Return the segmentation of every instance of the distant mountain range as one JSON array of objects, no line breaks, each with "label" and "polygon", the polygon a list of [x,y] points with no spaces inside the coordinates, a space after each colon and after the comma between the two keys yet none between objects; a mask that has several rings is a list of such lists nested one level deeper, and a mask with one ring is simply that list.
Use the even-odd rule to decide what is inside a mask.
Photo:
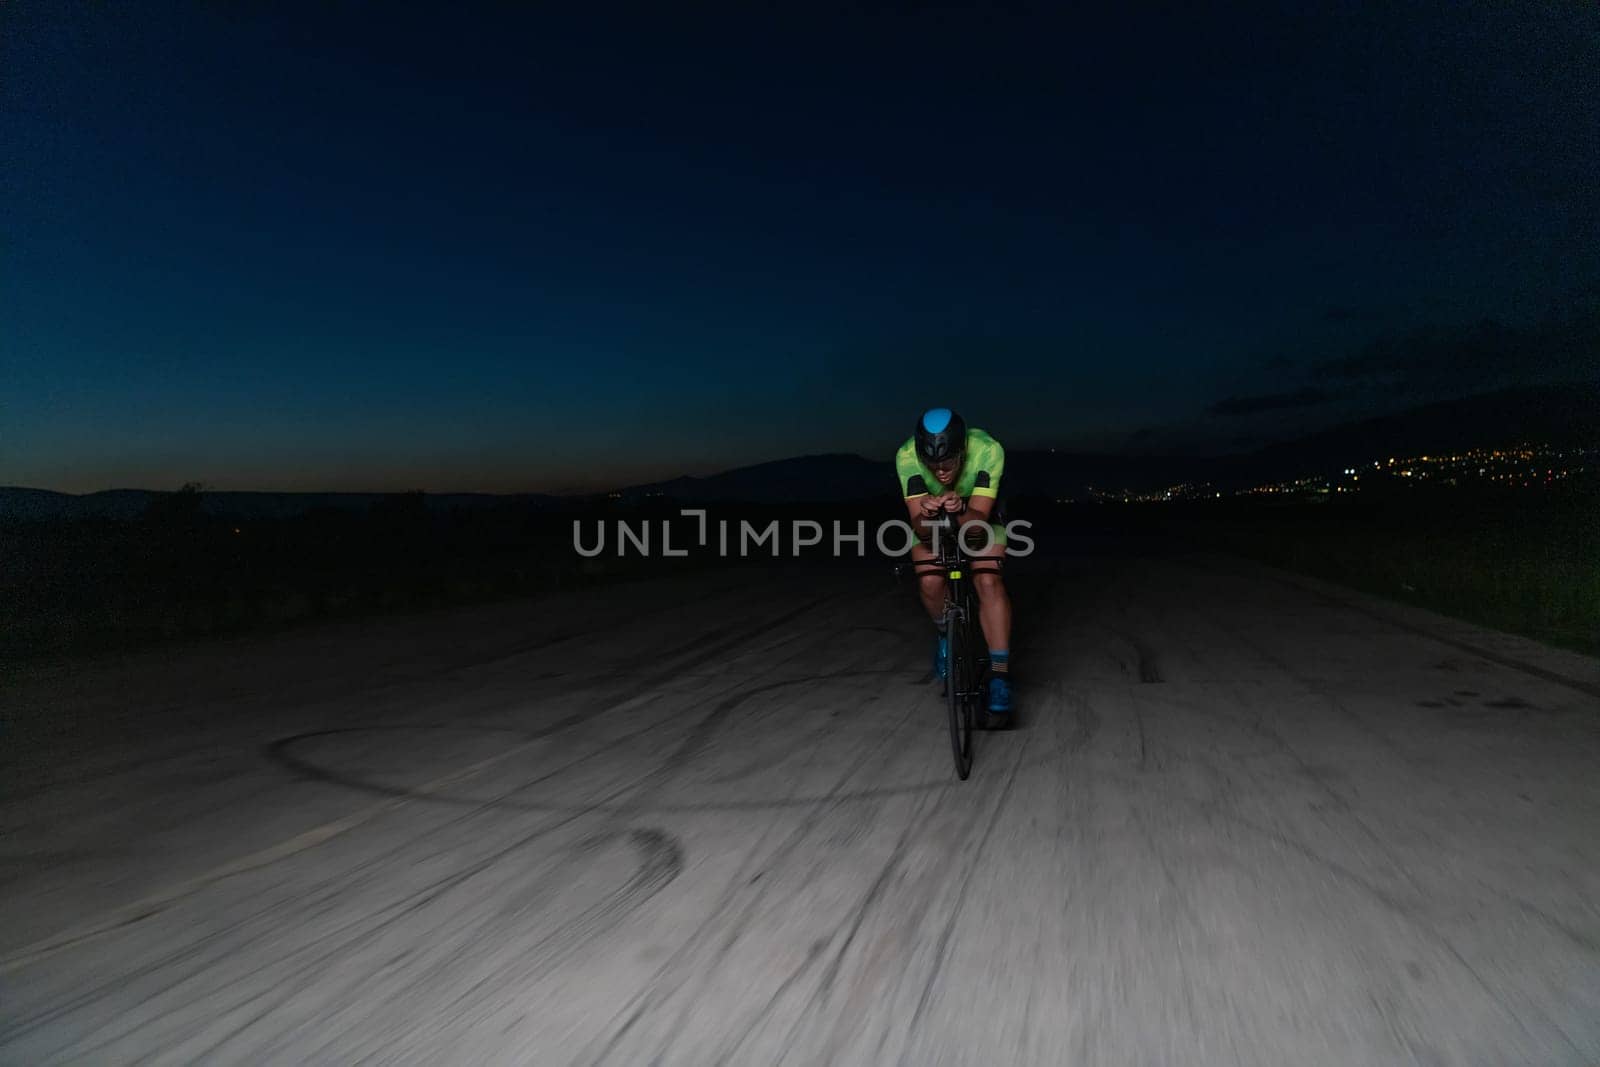
[{"label": "distant mountain range", "polygon": [[732,502],[775,503],[801,501],[847,501],[891,497],[895,490],[895,475],[890,457],[875,461],[856,454],[835,453],[796,457],[739,468],[704,477],[681,477],[661,482],[629,487],[618,491],[624,500],[639,500],[655,497],[711,503]]},{"label": "distant mountain range", "polygon": [[[1346,424],[1251,452],[1217,457],[1161,455],[1104,455],[1051,450],[1008,450],[1003,484],[1008,493],[1081,498],[1091,489],[1148,491],[1185,482],[1210,482],[1223,489],[1247,487],[1267,481],[1323,474],[1380,458],[1523,442],[1600,446],[1600,381],[1507,390],[1422,406],[1400,413]],[[769,462],[700,478],[685,477],[620,490],[624,499],[664,498],[700,502],[844,501],[876,497],[895,492],[891,456],[869,459],[855,454],[825,454]]]},{"label": "distant mountain range", "polygon": [[[0,519],[100,519],[129,520],[143,518],[153,499],[170,495],[160,491],[120,489],[77,495],[28,488],[0,487]],[[200,511],[211,516],[241,521],[292,518],[319,510],[364,512],[405,494],[319,492],[315,493],[270,492],[205,492],[200,493]],[[551,510],[569,505],[565,499],[542,494],[426,494],[421,498],[429,511],[484,510],[511,507]]]},{"label": "distant mountain range", "polygon": [[[855,454],[823,454],[775,461],[698,478],[686,477],[619,490],[622,499],[636,502],[658,497],[688,503],[724,503],[843,502],[873,499],[895,499],[896,479],[890,456],[872,460]],[[1106,489],[1143,489],[1176,484],[1183,481],[1216,480],[1220,461],[1168,456],[1113,456],[1030,450],[1007,450],[1003,487],[1007,495],[1081,496],[1091,487]]]},{"label": "distant mountain range", "polygon": [[[1600,447],[1600,385],[1599,381],[1507,390],[1422,406],[1397,414],[1350,423],[1248,453],[1222,457],[1102,455],[1039,450],[1008,450],[1004,485],[1009,494],[1081,497],[1091,489],[1147,491],[1184,482],[1210,482],[1224,489],[1281,479],[1323,474],[1384,457],[1527,442]],[[684,477],[617,490],[612,495],[631,503],[656,498],[685,502],[721,503],[842,502],[886,497],[896,492],[891,458],[834,453],[799,457],[742,467],[705,477]],[[0,488],[0,519],[140,518],[159,493],[145,490],[115,490],[79,495],[27,488]],[[353,493],[204,492],[200,504],[206,514],[240,520],[296,517],[318,509],[365,511],[395,498],[395,494]],[[572,507],[588,498],[536,494],[427,494],[423,499],[430,511],[512,508],[551,511]]]}]

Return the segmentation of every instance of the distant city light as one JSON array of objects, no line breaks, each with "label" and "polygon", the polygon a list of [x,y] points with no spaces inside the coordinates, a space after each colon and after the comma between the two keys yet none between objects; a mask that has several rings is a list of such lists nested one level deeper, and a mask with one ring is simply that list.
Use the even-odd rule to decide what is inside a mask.
[{"label": "distant city light", "polygon": [[[1414,457],[1390,457],[1370,463],[1378,473],[1363,484],[1358,473],[1368,461],[1337,468],[1338,474],[1308,476],[1224,491],[1211,483],[1182,483],[1148,491],[1088,487],[1088,499],[1096,502],[1167,503],[1175,501],[1218,500],[1226,496],[1325,497],[1371,491],[1372,482],[1398,487],[1427,485],[1453,487],[1503,484],[1509,487],[1531,487],[1548,485],[1600,469],[1600,448],[1574,450],[1525,443],[1513,448],[1477,448],[1449,454],[1431,452]],[[1074,503],[1074,498],[1057,498],[1062,503]],[[1349,484],[1334,484],[1347,478]]]}]

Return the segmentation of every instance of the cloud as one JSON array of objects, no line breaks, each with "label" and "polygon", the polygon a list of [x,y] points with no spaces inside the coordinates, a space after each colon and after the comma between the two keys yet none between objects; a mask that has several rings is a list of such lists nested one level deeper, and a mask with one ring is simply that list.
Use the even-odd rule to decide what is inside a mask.
[{"label": "cloud", "polygon": [[1600,372],[1600,309],[1553,315],[1531,328],[1513,327],[1489,318],[1467,326],[1430,326],[1380,337],[1355,353],[1317,363],[1311,369],[1312,379],[1337,388],[1375,388],[1412,396],[1453,392],[1458,393],[1539,382],[1590,377]]},{"label": "cloud", "polygon": [[[1281,386],[1277,392],[1229,396],[1211,404],[1192,420],[1140,430],[1125,439],[1123,448],[1149,450],[1153,444],[1170,450],[1176,444],[1250,449],[1273,440],[1302,434],[1341,419],[1357,419],[1430,402],[1517,387],[1600,380],[1600,285],[1572,289],[1538,321],[1515,327],[1491,318],[1468,324],[1430,325],[1387,333],[1336,358],[1292,358],[1283,354],[1255,353],[1248,362],[1258,383]],[[1255,436],[1237,436],[1240,429]]]},{"label": "cloud", "polygon": [[1333,398],[1331,393],[1317,387],[1305,387],[1292,391],[1241,397],[1235,396],[1218,401],[1207,408],[1207,414],[1229,417],[1247,416],[1269,411],[1316,406],[1327,403]]}]

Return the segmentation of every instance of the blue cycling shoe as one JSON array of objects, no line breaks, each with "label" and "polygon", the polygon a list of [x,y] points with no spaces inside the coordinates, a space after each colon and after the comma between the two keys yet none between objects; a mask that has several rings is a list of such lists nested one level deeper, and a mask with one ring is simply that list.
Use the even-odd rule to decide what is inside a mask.
[{"label": "blue cycling shoe", "polygon": [[946,634],[938,634],[936,640],[934,659],[934,674],[942,681],[947,680],[948,666],[948,639]]},{"label": "blue cycling shoe", "polygon": [[1010,715],[1013,709],[1012,690],[1009,678],[1003,675],[991,675],[989,682],[989,713],[997,715]]}]

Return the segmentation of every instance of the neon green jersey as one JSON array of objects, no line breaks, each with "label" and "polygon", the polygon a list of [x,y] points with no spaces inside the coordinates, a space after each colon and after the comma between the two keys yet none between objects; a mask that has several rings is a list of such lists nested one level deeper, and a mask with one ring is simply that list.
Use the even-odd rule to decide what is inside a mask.
[{"label": "neon green jersey", "polygon": [[[1001,444],[981,429],[968,427],[963,464],[952,487],[961,497],[997,497],[1004,466],[1004,450]],[[931,493],[944,491],[932,471],[923,464],[916,451],[914,437],[907,440],[897,452],[895,462],[898,480],[905,500]]]}]

